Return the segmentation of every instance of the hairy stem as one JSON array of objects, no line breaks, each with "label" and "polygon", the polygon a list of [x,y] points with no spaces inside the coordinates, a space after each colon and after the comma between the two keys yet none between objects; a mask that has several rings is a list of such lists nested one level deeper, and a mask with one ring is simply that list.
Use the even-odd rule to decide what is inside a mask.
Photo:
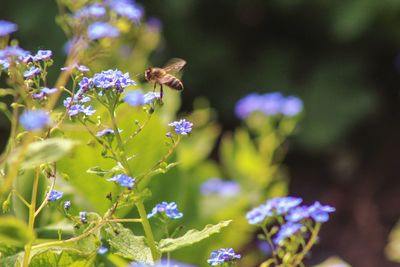
[{"label": "hairy stem", "polygon": [[303,259],[311,249],[313,245],[314,245],[316,241],[321,227],[321,223],[317,222],[314,229],[313,228],[312,234],[309,240],[301,253],[298,254],[297,257],[295,257],[293,264],[293,266],[296,266],[301,264]]}]

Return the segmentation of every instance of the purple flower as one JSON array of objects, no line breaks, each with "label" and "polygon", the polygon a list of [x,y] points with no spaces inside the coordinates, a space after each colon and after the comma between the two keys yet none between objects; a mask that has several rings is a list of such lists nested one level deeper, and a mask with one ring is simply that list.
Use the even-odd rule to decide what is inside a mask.
[{"label": "purple flower", "polygon": [[95,22],[88,26],[88,35],[91,40],[95,40],[107,37],[112,38],[118,37],[120,33],[118,29],[115,27],[105,22]]},{"label": "purple flower", "polygon": [[236,254],[234,250],[231,248],[220,248],[222,249],[212,251],[212,252],[209,259],[206,261],[212,266],[216,266],[235,261],[241,258],[241,256],[240,254]]},{"label": "purple flower", "polygon": [[301,112],[303,109],[303,103],[301,99],[297,97],[293,96],[288,96],[283,102],[280,113],[281,112],[284,115],[289,117],[294,116]]},{"label": "purple flower", "polygon": [[170,126],[175,127],[175,131],[177,134],[186,135],[192,131],[193,123],[189,122],[184,119],[179,120],[181,121],[175,121],[171,123],[167,124]]},{"label": "purple flower", "polygon": [[216,194],[222,196],[234,196],[240,193],[240,186],[237,182],[233,181],[221,180],[223,179],[217,178],[211,178],[202,184],[200,190],[203,195],[207,195]]},{"label": "purple flower", "polygon": [[46,96],[54,93],[59,90],[56,88],[50,88],[52,89],[46,87],[42,88],[41,88],[39,93],[36,93],[32,94],[32,97],[35,99],[39,99],[41,100]]},{"label": "purple flower", "polygon": [[174,202],[169,203],[165,202],[164,202],[157,204],[152,210],[152,211],[149,215],[148,213],[148,218],[150,218],[154,216],[158,213],[162,213],[166,215],[168,217],[174,219],[178,219],[184,216],[183,215],[183,214],[178,211],[177,204]]},{"label": "purple flower", "polygon": [[250,211],[246,214],[246,218],[250,224],[259,224],[263,222],[267,217],[271,217],[277,215],[283,215],[287,213],[292,209],[298,206],[302,202],[302,198],[292,197],[279,197],[273,198],[268,200],[263,204],[257,207]]},{"label": "purple flower", "polygon": [[65,201],[63,205],[63,206],[65,210],[69,210],[71,206],[71,202],[69,201]]},{"label": "purple flower", "polygon": [[263,204],[259,206],[255,208],[254,208],[248,212],[247,211],[246,218],[250,224],[261,224],[265,219],[265,218],[269,217],[273,215],[271,205]]},{"label": "purple flower", "polygon": [[144,95],[144,102],[145,104],[149,104],[155,100],[160,98],[161,97],[159,92],[149,92]]},{"label": "purple flower", "polygon": [[131,106],[140,106],[144,104],[145,102],[143,92],[140,90],[136,90],[134,91],[130,91],[124,96],[123,101],[130,105]]},{"label": "purple flower", "polygon": [[106,180],[109,181],[116,182],[121,186],[131,188],[134,186],[135,179],[125,174],[118,174],[120,175],[116,175],[113,177]]},{"label": "purple flower", "polygon": [[10,60],[14,57],[18,59],[22,59],[31,53],[16,46],[8,46],[3,49],[0,49],[0,59],[6,60]]},{"label": "purple flower", "polygon": [[17,25],[11,22],[3,20],[0,20],[0,37],[2,37],[10,34],[16,31],[17,31],[18,27]]},{"label": "purple flower", "polygon": [[74,15],[75,18],[84,19],[82,18],[97,17],[95,18],[103,17],[106,13],[106,8],[98,4],[92,4],[94,5],[87,6],[77,11]]},{"label": "purple flower", "polygon": [[105,135],[112,134],[114,134],[114,130],[110,129],[111,128],[107,128],[103,130],[96,133],[97,138],[98,137],[101,137]]},{"label": "purple flower", "polygon": [[290,236],[295,234],[300,231],[303,227],[303,224],[288,222],[281,226],[281,227],[276,236],[273,240],[274,244],[278,245],[285,239]]},{"label": "purple flower", "polygon": [[4,70],[9,68],[10,64],[7,60],[1,59],[0,60],[0,64],[1,68],[0,70]]},{"label": "purple flower", "polygon": [[38,67],[32,66],[30,69],[24,72],[24,77],[26,78],[30,78],[40,73],[40,69]]},{"label": "purple flower", "polygon": [[97,254],[102,255],[108,252],[108,248],[103,246],[104,245],[101,245],[98,250]]},{"label": "purple flower", "polygon": [[33,57],[34,61],[48,60],[49,59],[52,57],[52,51],[50,50],[38,50],[37,54]]},{"label": "purple flower", "polygon": [[325,222],[329,220],[329,213],[335,212],[335,208],[332,207],[327,205],[325,206],[321,205],[319,202],[315,202],[313,205],[309,206],[300,206],[293,209],[289,212],[285,218],[289,221],[292,222],[298,222],[302,220],[308,218],[312,217],[311,218],[318,222]]},{"label": "purple flower", "polygon": [[87,217],[87,212],[83,211],[84,212],[80,212],[79,215],[81,223],[87,224],[86,223],[88,222]]},{"label": "purple flower", "polygon": [[277,92],[267,93],[262,95],[254,93],[248,95],[239,100],[235,108],[235,112],[238,118],[243,119],[247,118],[251,113],[256,112],[260,112],[268,116],[273,116],[279,114],[290,117],[296,115],[301,112],[303,108],[303,104],[301,100],[297,97],[293,96],[289,96],[285,98],[282,94]]},{"label": "purple flower", "polygon": [[321,205],[318,201],[313,204],[313,205],[309,207],[309,211],[311,216],[315,221],[320,222],[325,222],[329,220],[329,213],[331,213],[335,211],[336,210],[335,208],[328,205]]},{"label": "purple flower", "polygon": [[110,0],[109,3],[110,7],[119,15],[127,18],[133,22],[135,23],[139,23],[141,18],[143,15],[143,8],[139,5],[134,2],[135,1],[123,0]]},{"label": "purple flower", "polygon": [[45,111],[37,110],[28,110],[23,113],[19,119],[20,124],[27,130],[30,131],[37,131],[50,124],[50,120],[49,116]]},{"label": "purple flower", "polygon": [[94,110],[92,106],[87,106],[89,107],[84,107],[81,112],[87,116],[91,116],[97,111],[95,110]]},{"label": "purple flower", "polygon": [[48,196],[48,201],[55,201],[61,199],[63,195],[63,192],[55,191],[57,190],[52,190],[50,193],[49,198]]}]

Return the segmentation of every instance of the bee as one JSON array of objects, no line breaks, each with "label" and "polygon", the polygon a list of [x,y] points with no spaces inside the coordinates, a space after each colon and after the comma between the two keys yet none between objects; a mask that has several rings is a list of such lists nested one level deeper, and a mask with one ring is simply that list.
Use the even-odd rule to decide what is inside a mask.
[{"label": "bee", "polygon": [[146,80],[154,83],[154,91],[157,85],[161,86],[160,87],[160,98],[162,101],[163,95],[163,85],[165,85],[172,89],[180,91],[184,89],[183,83],[177,78],[173,75],[169,73],[173,72],[177,72],[181,70],[186,63],[183,59],[176,58],[168,61],[168,63],[162,68],[155,67],[151,67],[146,70],[144,74]]}]

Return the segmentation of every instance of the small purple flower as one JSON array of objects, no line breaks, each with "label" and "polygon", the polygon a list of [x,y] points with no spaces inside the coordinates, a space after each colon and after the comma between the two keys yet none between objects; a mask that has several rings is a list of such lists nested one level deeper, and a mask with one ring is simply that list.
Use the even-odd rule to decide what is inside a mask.
[{"label": "small purple flower", "polygon": [[260,111],[264,113],[266,115],[272,116],[273,115],[279,114],[280,110],[281,112],[281,107],[284,102],[284,98],[282,94],[277,92],[273,92],[275,93],[268,93],[261,96]]},{"label": "small purple flower", "polygon": [[240,186],[237,182],[233,181],[221,180],[223,179],[217,178],[211,178],[202,184],[200,190],[203,195],[209,195],[214,194],[227,197],[228,196],[234,196],[240,193]]},{"label": "small purple flower", "polygon": [[1,59],[0,58],[0,62],[1,70],[4,70],[9,68],[10,64],[7,60]]},{"label": "small purple flower", "polygon": [[261,99],[259,94],[253,93],[246,96],[239,100],[235,107],[235,112],[238,118],[243,119],[247,117],[253,112],[258,111],[261,105]]},{"label": "small purple flower", "polygon": [[125,174],[118,174],[120,175],[116,175],[113,177],[106,180],[109,181],[116,182],[121,186],[131,188],[134,186],[135,180],[135,179]]},{"label": "small purple flower", "polygon": [[293,96],[288,96],[283,102],[280,112],[284,115],[290,117],[294,116],[300,113],[303,109],[303,103],[301,99],[297,97]]},{"label": "small purple flower", "polygon": [[114,130],[109,128],[107,128],[103,130],[96,133],[97,138],[98,137],[101,137],[105,135],[112,134],[114,134]]},{"label": "small purple flower", "polygon": [[75,64],[71,67],[62,67],[61,70],[64,71],[71,69],[76,69],[81,72],[89,72],[90,70],[87,66],[83,65]]},{"label": "small purple flower", "polygon": [[85,91],[90,87],[91,83],[91,79],[87,78],[88,77],[83,77],[81,81],[79,83],[80,89],[84,91]]},{"label": "small purple flower", "polygon": [[123,101],[130,105],[131,106],[140,106],[144,104],[145,103],[144,99],[144,95],[142,91],[140,90],[136,90],[134,91],[130,91],[124,96]]},{"label": "small purple flower", "polygon": [[41,129],[50,124],[50,120],[49,116],[45,111],[37,110],[26,110],[21,116],[19,120],[20,123],[26,130],[31,131],[36,131]]},{"label": "small purple flower", "polygon": [[89,25],[88,30],[88,35],[91,40],[95,40],[108,37],[110,38],[114,38],[119,36],[120,32],[117,28],[105,22],[94,22],[93,24]]},{"label": "small purple flower", "polygon": [[0,37],[2,37],[10,34],[16,31],[17,31],[18,27],[16,24],[8,21],[2,20],[0,20]]},{"label": "small purple flower", "polygon": [[41,88],[39,93],[36,93],[32,94],[32,97],[35,99],[39,99],[41,100],[46,96],[54,93],[59,90],[56,88],[50,88],[52,89],[46,87],[42,88]]},{"label": "small purple flower", "polygon": [[277,214],[280,215],[287,213],[289,210],[299,205],[302,201],[303,200],[301,198],[293,197],[288,196],[290,197],[281,197],[273,198],[267,201],[267,203],[269,203]]},{"label": "small purple flower", "polygon": [[186,119],[182,119],[179,121],[175,121],[171,123],[167,124],[170,126],[175,127],[175,131],[177,134],[186,135],[192,131],[193,123],[190,122],[185,120]]},{"label": "small purple flower", "polygon": [[87,212],[83,211],[84,212],[80,212],[79,215],[81,223],[86,224],[88,222],[87,217]]},{"label": "small purple flower", "polygon": [[177,204],[174,202],[169,203],[165,202],[164,202],[157,204],[152,210],[152,211],[149,215],[148,213],[148,218],[150,218],[154,216],[158,213],[162,213],[166,215],[168,217],[174,219],[178,219],[184,216],[183,215],[183,214],[178,211]]},{"label": "small purple flower", "polygon": [[49,59],[52,57],[52,51],[50,50],[38,50],[37,54],[33,57],[34,61],[48,60]]},{"label": "small purple flower", "polygon": [[301,220],[309,217],[310,215],[309,207],[307,206],[299,206],[291,210],[290,211],[285,217],[287,221],[293,222],[297,222],[301,221]]},{"label": "small purple flower", "polygon": [[149,104],[155,100],[160,99],[161,96],[159,92],[149,92],[144,95],[144,102],[145,104]]},{"label": "small purple flower", "polygon": [[63,206],[65,210],[69,210],[71,206],[71,202],[69,201],[65,201],[63,204]]},{"label": "small purple flower", "polygon": [[30,69],[24,72],[24,77],[26,78],[30,78],[40,73],[40,69],[38,67],[32,66]]},{"label": "small purple flower", "polygon": [[63,192],[55,191],[57,190],[52,190],[50,193],[49,198],[48,196],[48,201],[55,201],[61,199],[63,195]]},{"label": "small purple flower", "polygon": [[329,220],[329,213],[331,213],[335,211],[336,210],[335,208],[328,205],[321,205],[318,201],[309,207],[309,211],[311,216],[315,221],[320,222],[325,222]]},{"label": "small purple flower", "polygon": [[254,208],[248,212],[247,211],[246,218],[250,224],[260,224],[268,217],[272,216],[273,214],[271,210],[271,205],[263,204],[259,206],[255,208]]},{"label": "small purple flower", "polygon": [[139,5],[134,2],[135,1],[123,0],[110,0],[109,3],[110,7],[119,15],[127,18],[133,22],[135,23],[139,23],[141,18],[143,15],[143,8]]},{"label": "small purple flower", "polygon": [[304,226],[302,224],[296,223],[288,222],[281,226],[281,227],[276,236],[273,240],[274,244],[278,245],[285,239],[290,236],[295,234],[301,230]]},{"label": "small purple flower", "polygon": [[207,261],[211,266],[215,266],[222,265],[226,263],[233,262],[241,258],[241,256],[240,254],[236,254],[234,250],[231,248],[220,248],[222,249],[212,251],[212,252],[209,259]]},{"label": "small purple flower", "polygon": [[20,60],[24,60],[22,59],[31,53],[16,46],[8,46],[3,49],[0,49],[0,59],[6,60],[10,60],[12,58],[16,58]]},{"label": "small purple flower", "polygon": [[[75,116],[84,111],[84,106],[79,104],[75,104],[71,106],[68,111],[68,115],[71,117]],[[66,104],[65,102],[64,100],[64,104]]]},{"label": "small purple flower", "polygon": [[92,4],[94,5],[87,6],[77,11],[74,15],[75,18],[81,19],[86,18],[93,17],[97,18],[102,17],[106,14],[106,8],[98,4]]},{"label": "small purple flower", "polygon": [[102,255],[108,252],[108,248],[103,246],[104,245],[101,245],[98,250],[97,254]]},{"label": "small purple flower", "polygon": [[94,110],[92,106],[87,106],[89,107],[84,107],[81,112],[87,116],[91,116],[97,111],[95,110]]}]

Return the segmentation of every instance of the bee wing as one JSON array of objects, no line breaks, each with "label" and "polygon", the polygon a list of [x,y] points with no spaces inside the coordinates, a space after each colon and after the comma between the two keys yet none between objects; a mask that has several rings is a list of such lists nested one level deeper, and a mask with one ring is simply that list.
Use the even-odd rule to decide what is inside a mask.
[{"label": "bee wing", "polygon": [[167,72],[168,73],[173,72],[177,72],[183,68],[183,67],[186,63],[186,61],[182,59],[178,58],[173,58],[169,60],[163,68],[163,70]]}]

